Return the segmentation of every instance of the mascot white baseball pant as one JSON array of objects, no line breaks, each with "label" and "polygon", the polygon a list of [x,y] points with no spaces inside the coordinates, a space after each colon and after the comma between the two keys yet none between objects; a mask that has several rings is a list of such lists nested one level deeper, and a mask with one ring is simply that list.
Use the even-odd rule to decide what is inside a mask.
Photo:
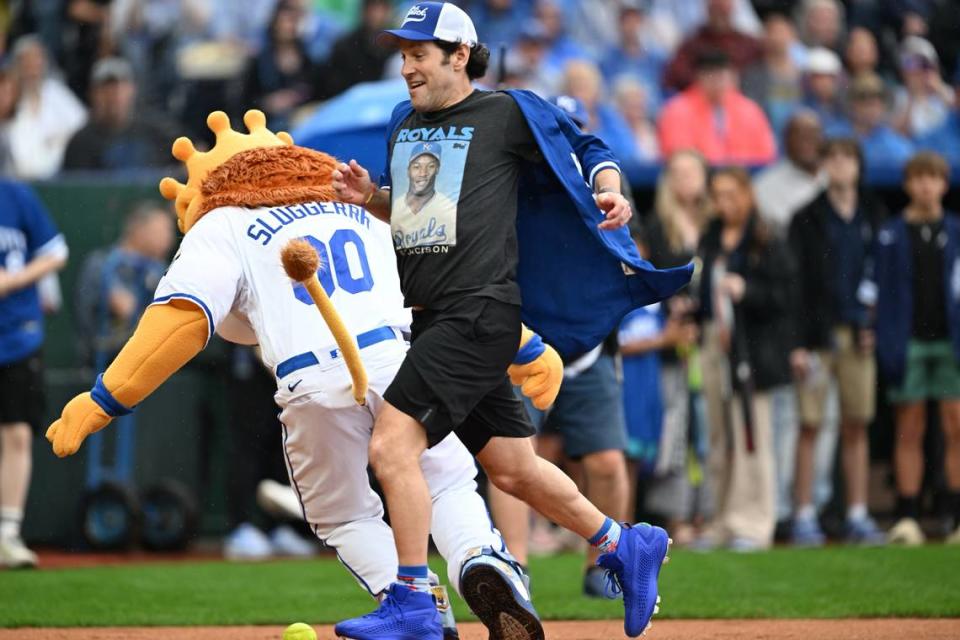
[{"label": "mascot white baseball pant", "polygon": [[[321,363],[294,372],[279,380],[275,398],[282,411],[283,443],[290,480],[302,504],[305,518],[319,539],[336,550],[339,559],[365,589],[375,596],[396,579],[398,561],[391,529],[383,522],[384,504],[370,486],[368,474],[368,447],[376,415],[384,402],[382,395],[401,365],[407,346],[401,340],[388,340],[361,350],[361,356],[370,378],[365,407],[357,405],[351,397],[350,378],[343,360],[335,353],[316,354]],[[433,501],[431,536],[448,565],[449,582],[459,593],[459,572],[468,550],[486,545],[501,550],[504,542],[493,527],[484,502],[476,491],[476,467],[472,456],[454,434],[423,454],[421,464]]]}]

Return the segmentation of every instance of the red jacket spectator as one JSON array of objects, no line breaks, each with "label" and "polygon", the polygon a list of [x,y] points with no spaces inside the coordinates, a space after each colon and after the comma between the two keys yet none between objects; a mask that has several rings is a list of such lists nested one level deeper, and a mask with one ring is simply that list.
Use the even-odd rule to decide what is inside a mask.
[{"label": "red jacket spectator", "polygon": [[690,88],[670,100],[663,109],[658,124],[658,131],[662,155],[666,158],[675,151],[685,149],[697,149],[711,164],[762,164],[774,160],[776,155],[775,139],[765,115],[760,106],[736,90],[728,59],[721,51],[703,53],[697,60],[696,80]]},{"label": "red jacket spectator", "polygon": [[696,58],[706,51],[724,51],[738,72],[763,58],[763,46],[761,41],[734,28],[732,20],[733,3],[728,0],[710,0],[707,4],[707,22],[681,44],[669,65],[664,76],[664,84],[667,89],[682,90],[688,87],[694,79]]}]

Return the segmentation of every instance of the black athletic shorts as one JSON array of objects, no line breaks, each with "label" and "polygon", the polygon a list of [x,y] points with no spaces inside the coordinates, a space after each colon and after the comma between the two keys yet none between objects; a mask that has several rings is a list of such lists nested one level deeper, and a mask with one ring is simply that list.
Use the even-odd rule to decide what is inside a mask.
[{"label": "black athletic shorts", "polygon": [[37,433],[42,426],[44,406],[43,364],[40,350],[25,358],[11,363],[0,365],[0,425],[27,422]]},{"label": "black athletic shorts", "polygon": [[428,446],[434,446],[454,431],[474,456],[495,436],[514,437],[530,437],[536,432],[505,373],[519,347],[521,326],[520,307],[489,298],[465,297],[441,311],[434,310],[414,311],[411,346],[396,376],[383,396],[389,403],[421,423],[427,431]]}]

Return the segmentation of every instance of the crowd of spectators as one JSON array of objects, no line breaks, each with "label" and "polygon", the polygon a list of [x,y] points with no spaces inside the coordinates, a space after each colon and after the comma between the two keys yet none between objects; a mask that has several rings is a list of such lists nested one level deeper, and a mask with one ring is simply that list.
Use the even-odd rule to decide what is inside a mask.
[{"label": "crowd of spectators", "polygon": [[[626,165],[657,164],[678,148],[696,148],[713,163],[763,165],[782,155],[786,121],[800,108],[815,112],[828,135],[853,135],[864,147],[869,169],[900,168],[913,151],[928,148],[960,162],[960,119],[955,89],[960,82],[957,64],[959,7],[949,0],[752,0],[460,0],[494,54],[484,85],[528,88],[546,97],[564,93],[576,96],[589,108],[592,129],[611,144]],[[313,106],[359,83],[397,75],[394,53],[375,44],[376,34],[405,11],[409,2],[398,0],[261,0],[239,3],[222,0],[50,0],[18,3],[0,20],[0,151],[5,172],[24,179],[42,179],[70,169],[141,169],[167,164],[166,143],[171,125],[196,137],[210,135],[198,125],[216,107],[235,114],[256,105],[278,126],[287,127]]]},{"label": "crowd of spectators", "polygon": [[[668,157],[653,207],[634,232],[642,254],[658,267],[676,266],[697,257],[701,266],[689,290],[662,304],[631,314],[620,328],[624,399],[629,435],[628,457],[641,469],[641,514],[662,516],[678,543],[748,551],[769,547],[777,531],[798,546],[820,546],[827,540],[820,521],[830,502],[843,510],[834,533],[855,544],[922,543],[922,488],[925,468],[943,469],[936,484],[947,540],[960,544],[960,416],[960,261],[957,257],[959,216],[942,207],[951,172],[944,157],[928,150],[912,154],[904,168],[905,209],[893,212],[863,184],[866,161],[861,144],[854,137],[826,137],[814,113],[805,109],[787,121],[787,157],[753,177],[741,167],[711,168],[701,153],[685,150]],[[891,406],[894,427],[891,483],[881,493],[897,495],[892,527],[886,534],[871,516],[869,430],[879,406]],[[936,406],[943,458],[925,462],[923,441],[928,406]]]},{"label": "crowd of spectators", "polygon": [[[632,493],[639,518],[663,519],[678,544],[749,551],[769,548],[777,532],[797,546],[821,546],[827,541],[820,519],[833,508],[831,532],[851,544],[922,543],[927,535],[921,525],[924,485],[939,496],[941,532],[950,543],[960,544],[960,265],[957,215],[943,207],[951,172],[945,157],[930,151],[911,152],[902,171],[907,207],[894,212],[865,185],[866,145],[852,135],[827,135],[815,110],[801,107],[785,121],[784,157],[753,175],[743,167],[717,164],[695,149],[680,147],[666,158],[651,211],[641,212],[632,232],[641,254],[661,269],[696,261],[699,267],[689,288],[665,302],[634,311],[625,318],[618,332],[621,381],[608,381],[571,405],[565,396],[578,392],[580,359],[568,363],[561,394],[545,423],[580,424],[570,433],[558,428],[562,447],[548,426],[538,435],[538,450],[567,454],[569,473],[591,487],[590,458],[603,455],[604,482],[615,485],[624,460],[630,470],[625,485],[607,489],[608,496]],[[894,481],[871,496],[870,430],[880,405],[892,408],[895,436],[890,464]],[[610,427],[621,422],[612,415],[584,420],[592,398],[605,397],[611,384],[621,386],[626,445],[617,444]],[[943,459],[925,460],[923,443],[929,403],[935,403],[937,431],[943,434]],[[554,551],[565,544],[536,525],[520,554]],[[590,132],[588,109],[571,95],[554,101],[579,125]],[[887,532],[871,516],[871,497],[896,495],[896,507],[883,510],[893,523]],[[928,469],[943,470],[932,485],[922,482]],[[583,581],[586,595],[596,592],[588,570]]]}]

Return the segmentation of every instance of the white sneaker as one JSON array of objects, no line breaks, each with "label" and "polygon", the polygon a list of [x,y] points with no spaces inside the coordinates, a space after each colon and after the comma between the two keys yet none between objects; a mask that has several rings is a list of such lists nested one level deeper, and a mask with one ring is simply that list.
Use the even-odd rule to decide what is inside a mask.
[{"label": "white sneaker", "polygon": [[0,540],[0,566],[7,568],[14,569],[35,568],[38,563],[37,555],[25,546],[22,540],[18,537],[14,537],[3,540]]},{"label": "white sneaker", "polygon": [[229,560],[260,560],[270,558],[273,552],[270,540],[266,535],[256,527],[248,523],[242,523],[225,540],[223,548],[224,556]]},{"label": "white sneaker", "polygon": [[960,545],[960,524],[958,524],[956,530],[945,539],[945,543],[951,545]]},{"label": "white sneaker", "polygon": [[732,538],[729,542],[727,548],[731,551],[745,554],[758,552],[766,550],[768,547],[757,541],[750,538],[737,536]]},{"label": "white sneaker", "polygon": [[890,544],[899,544],[909,546],[919,546],[925,544],[926,538],[917,521],[912,518],[900,518],[889,531],[887,535],[887,539]]},{"label": "white sneaker", "polygon": [[265,479],[258,484],[256,496],[257,504],[268,513],[277,517],[300,521],[304,520],[303,508],[295,491],[291,486],[282,484],[273,480]]},{"label": "white sneaker", "polygon": [[282,525],[273,530],[270,535],[269,542],[274,555],[300,557],[309,557],[315,555],[317,551],[316,545],[310,541],[300,537],[290,526]]}]

